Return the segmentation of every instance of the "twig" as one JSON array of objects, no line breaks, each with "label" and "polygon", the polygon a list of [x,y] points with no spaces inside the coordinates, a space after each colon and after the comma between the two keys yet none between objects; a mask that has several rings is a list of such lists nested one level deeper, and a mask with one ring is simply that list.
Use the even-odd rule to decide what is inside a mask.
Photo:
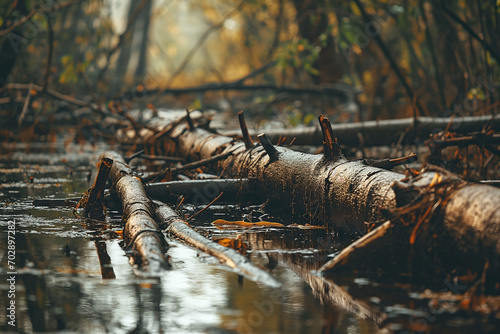
[{"label": "twig", "polygon": [[[143,97],[159,94],[165,94],[178,95],[194,93],[202,93],[208,91],[231,90],[236,91],[271,90],[279,92],[285,92],[293,94],[302,94],[325,95],[344,97],[348,95],[359,93],[358,90],[343,84],[333,84],[322,87],[317,87],[301,88],[289,86],[270,84],[262,84],[244,85],[245,81],[254,77],[264,72],[270,68],[276,65],[277,61],[272,61],[253,71],[241,78],[233,81],[224,83],[216,82],[209,83],[198,86],[179,88],[166,88],[146,90],[142,91],[140,96]],[[136,91],[131,90],[114,99],[114,101],[130,100],[137,96]]]},{"label": "twig", "polygon": [[185,159],[178,157],[162,156],[158,156],[150,155],[140,154],[140,158],[143,159],[147,160],[160,161],[179,162],[183,161]]},{"label": "twig", "polygon": [[169,171],[174,175],[180,172],[180,171],[194,169],[222,160],[228,157],[234,153],[232,152],[227,152],[225,153],[219,154],[209,158],[200,160],[195,162],[185,164],[185,165],[175,168],[167,169],[150,175],[142,179],[143,183],[151,182],[152,181],[163,178]]},{"label": "twig", "polygon": [[33,87],[33,83],[30,83],[28,89],[27,97],[26,97],[24,105],[20,116],[18,122],[18,127],[20,127],[28,109],[29,104],[30,102],[32,89]]},{"label": "twig", "polygon": [[463,28],[475,39],[485,48],[486,48],[495,59],[499,64],[500,62],[500,55],[494,50],[492,46],[479,36],[477,34],[470,26],[454,13],[445,6],[445,2],[441,0],[441,7],[446,14],[454,21],[458,23]]},{"label": "twig", "polygon": [[222,196],[224,192],[222,192],[208,204],[202,209],[189,217],[186,221],[188,222],[195,217],[204,211],[212,205]]},{"label": "twig", "polygon": [[123,157],[125,162],[128,164],[132,160],[140,156],[144,153],[144,149],[142,149],[134,153],[128,157]]},{"label": "twig", "polygon": [[47,8],[42,8],[34,9],[25,16],[14,23],[10,26],[4,30],[0,31],[0,35],[1,37],[5,36],[9,33],[11,32],[25,23],[35,15],[39,13],[45,12],[49,12],[63,9],[78,3],[82,1],[83,0],[74,0],[61,4],[57,4],[51,7]]},{"label": "twig", "polygon": [[10,83],[2,88],[0,91],[7,90],[29,90],[33,89],[40,92],[43,92],[54,98],[82,107],[89,107],[94,110],[96,106],[88,102],[76,99],[61,93],[49,88],[44,92],[43,87],[36,85],[26,84]]},{"label": "twig", "polygon": [[254,146],[253,142],[248,131],[248,129],[245,121],[243,109],[238,112],[238,117],[241,131],[243,136],[243,140],[245,144],[246,149],[250,149]]}]

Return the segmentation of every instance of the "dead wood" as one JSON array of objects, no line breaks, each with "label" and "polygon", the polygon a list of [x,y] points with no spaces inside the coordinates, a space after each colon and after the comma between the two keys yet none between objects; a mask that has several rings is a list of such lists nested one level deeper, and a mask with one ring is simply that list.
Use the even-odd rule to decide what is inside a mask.
[{"label": "dead wood", "polygon": [[224,192],[219,201],[228,201],[232,203],[236,201],[246,202],[247,201],[265,201],[265,197],[258,195],[248,179],[204,179],[202,180],[172,181],[148,184],[145,187],[147,194],[153,198],[163,202],[176,202],[179,196],[183,196],[187,201],[198,205],[207,204],[215,198],[222,192]]},{"label": "dead wood", "polygon": [[[419,138],[422,142],[430,137],[428,136],[438,131],[444,131],[451,122],[450,131],[459,134],[465,134],[473,132],[481,132],[484,126],[490,125],[492,130],[500,131],[500,117],[484,116],[469,116],[471,117],[446,118],[419,117],[416,121],[412,118],[397,119],[391,120],[370,121],[355,123],[344,123],[335,125],[335,134],[342,145],[354,147],[388,146],[397,143],[401,133],[405,134],[402,144],[414,144]],[[323,140],[323,136],[320,127],[307,127],[305,128],[281,129],[274,129],[266,130],[266,134],[272,142],[277,142],[280,136],[284,136],[288,138],[296,138],[293,144],[300,145],[316,145]],[[225,135],[235,137],[242,134],[232,131],[221,132]],[[255,138],[259,132],[250,130],[250,134]]]},{"label": "dead wood", "polygon": [[101,275],[103,279],[115,279],[116,277],[114,270],[111,264],[111,259],[107,251],[106,245],[105,241],[104,241],[99,238],[97,238],[93,240],[95,244],[97,251],[99,262],[100,263]]},{"label": "dead wood", "polygon": [[189,163],[182,166],[170,168],[164,170],[147,176],[142,178],[143,182],[145,183],[163,179],[167,174],[176,175],[182,171],[187,170],[195,169],[201,167],[206,166],[226,158],[233,153],[230,152],[225,153]]},{"label": "dead wood", "polygon": [[190,246],[200,250],[216,258],[239,274],[254,281],[259,282],[272,287],[277,287],[282,286],[280,282],[267,272],[253,265],[249,259],[230,248],[225,247],[209,240],[199,234],[190,227],[188,223],[180,218],[175,211],[165,204],[156,201],[156,212],[160,220],[166,228],[166,232],[171,236]]},{"label": "dead wood", "polygon": [[[486,258],[491,272],[498,271],[500,250],[500,211],[500,192],[497,188],[466,181],[457,176],[438,169],[426,170],[416,178],[403,180],[403,175],[365,164],[362,160],[348,161],[341,155],[312,155],[294,151],[283,147],[272,146],[264,136],[259,136],[262,143],[247,150],[243,142],[235,142],[232,138],[215,135],[203,129],[190,130],[184,125],[177,125],[168,134],[176,144],[175,148],[178,154],[190,160],[206,159],[217,154],[232,152],[232,155],[218,163],[217,170],[229,177],[246,177],[255,179],[257,188],[269,197],[268,208],[280,208],[298,217],[342,231],[363,234],[367,231],[367,222],[385,221],[392,209],[407,208],[409,212],[415,210],[417,220],[407,222],[415,231],[413,245],[426,244],[428,237],[436,232],[440,241],[458,254],[464,254],[460,259],[463,265],[477,267],[479,262],[476,258]],[[329,147],[333,139],[328,132],[323,139],[326,152],[337,151]],[[436,228],[422,230],[417,227],[419,220],[421,225],[426,221]],[[411,239],[404,242],[409,249]],[[425,202],[421,197],[426,193]],[[428,209],[429,205],[432,209],[432,214]],[[424,231],[433,231],[429,235]]]},{"label": "dead wood", "polygon": [[142,183],[125,162],[122,156],[115,152],[106,152],[102,156],[113,160],[114,163],[110,173],[110,179],[113,185],[112,189],[112,193],[116,194],[122,205],[124,229],[123,236],[125,244],[125,248],[132,250],[131,262],[138,265],[141,270],[140,275],[150,275],[155,276],[160,274],[161,270],[168,267],[168,262],[165,254],[167,249],[167,245],[159,227],[154,218],[154,208],[146,192]]},{"label": "dead wood", "polygon": [[[98,173],[95,180],[94,184],[89,190],[88,198],[85,204],[85,211],[84,216],[92,219],[101,220],[105,219],[105,208],[103,202],[104,192],[106,185],[107,180],[114,161],[106,157],[102,157],[99,163],[98,168]],[[80,203],[77,205],[80,206]]]}]

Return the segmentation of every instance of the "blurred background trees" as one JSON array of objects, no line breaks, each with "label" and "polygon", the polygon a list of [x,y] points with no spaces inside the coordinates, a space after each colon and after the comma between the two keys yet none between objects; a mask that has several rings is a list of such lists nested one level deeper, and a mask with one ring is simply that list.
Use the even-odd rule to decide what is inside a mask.
[{"label": "blurred background trees", "polygon": [[[9,83],[30,83],[54,89],[68,95],[106,105],[112,99],[130,90],[159,89],[164,92],[143,100],[144,105],[152,103],[159,107],[216,107],[230,110],[242,108],[259,113],[285,113],[290,124],[314,122],[314,114],[325,113],[338,120],[363,120],[405,117],[415,114],[436,116],[489,114],[499,106],[498,93],[500,50],[499,1],[495,0],[398,0],[365,0],[343,1],[309,0],[209,0],[201,1],[167,0],[41,0],[3,0],[0,9],[1,67],[0,78],[2,86]],[[233,82],[251,73],[256,74],[240,84],[249,85],[264,84],[277,87],[310,88],[339,87],[345,91],[346,98],[279,92],[271,90],[219,91],[184,95],[174,98],[167,96],[168,88],[193,87],[213,82]],[[4,104],[0,106],[5,117],[20,112],[15,106]],[[30,107],[39,113],[50,112],[50,104],[39,103]]]}]

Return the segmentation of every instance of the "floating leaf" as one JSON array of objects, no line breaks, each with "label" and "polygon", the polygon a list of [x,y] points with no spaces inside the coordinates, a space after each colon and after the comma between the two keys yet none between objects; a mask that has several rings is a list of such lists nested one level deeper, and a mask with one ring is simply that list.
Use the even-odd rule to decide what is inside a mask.
[{"label": "floating leaf", "polygon": [[219,219],[212,222],[212,226],[213,225],[220,229],[228,228],[233,227],[243,227],[247,228],[260,227],[283,227],[284,225],[280,223],[263,221],[253,223],[241,221],[228,221],[221,219]]},{"label": "floating leaf", "polygon": [[243,254],[245,254],[248,247],[243,240],[242,240],[238,238],[234,239],[226,238],[214,238],[213,241],[225,247],[234,249],[238,251]]}]

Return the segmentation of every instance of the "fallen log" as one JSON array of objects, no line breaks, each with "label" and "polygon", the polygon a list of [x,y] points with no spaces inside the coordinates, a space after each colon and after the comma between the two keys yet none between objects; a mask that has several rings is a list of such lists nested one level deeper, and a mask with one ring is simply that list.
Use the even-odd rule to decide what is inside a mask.
[{"label": "fallen log", "polygon": [[[500,116],[471,116],[455,118],[445,118],[419,117],[416,121],[412,118],[360,122],[356,123],[344,123],[335,125],[335,134],[342,145],[354,147],[387,146],[397,143],[401,134],[406,134],[401,144],[414,144],[415,140],[419,138],[423,141],[429,138],[429,135],[444,130],[450,125],[450,131],[459,134],[465,134],[473,132],[481,132],[484,126],[490,124],[491,128],[497,132],[500,131]],[[310,126],[312,127],[285,129],[272,129],[266,130],[266,134],[272,142],[277,142],[280,137],[295,138],[294,145],[316,145],[322,141],[322,132],[320,127]],[[234,137],[242,135],[233,131],[221,131],[221,134]],[[255,138],[259,132],[250,130],[250,134]]]},{"label": "fallen log", "polygon": [[218,155],[205,159],[186,164],[182,166],[170,168],[163,171],[158,172],[142,178],[143,183],[151,182],[156,180],[160,180],[168,174],[172,175],[176,175],[185,170],[190,170],[209,165],[216,162],[225,159],[232,153],[230,152],[224,154]]},{"label": "fallen log", "polygon": [[[415,208],[421,208],[426,205],[434,207],[432,214],[425,208],[422,213],[426,218],[434,215],[439,218],[431,221],[440,228],[431,229],[457,254],[464,255],[462,264],[477,268],[479,263],[488,263],[490,273],[496,274],[499,268],[500,250],[500,210],[500,190],[493,187],[465,181],[457,176],[451,177],[439,170],[426,170],[415,181],[403,180],[403,175],[372,166],[367,166],[364,160],[347,161],[341,153],[327,119],[321,116],[320,120],[323,130],[324,155],[311,155],[272,145],[265,135],[259,135],[260,144],[247,149],[244,143],[235,141],[231,138],[214,134],[200,128],[190,129],[184,124],[174,127],[167,134],[175,144],[176,153],[190,160],[206,159],[217,154],[232,152],[229,157],[218,162],[217,170],[229,177],[254,178],[258,189],[269,197],[268,208],[280,207],[297,217],[350,233],[364,234],[367,230],[367,222],[385,221],[389,217],[388,210],[399,208],[408,208],[424,194],[432,197],[434,201],[422,202]],[[426,235],[417,233],[415,244],[427,239]],[[416,225],[422,216],[417,221],[409,222],[417,232],[422,232]],[[410,240],[405,240],[405,245],[410,248]]]},{"label": "fallen log", "polygon": [[280,282],[267,272],[256,267],[249,259],[233,250],[211,241],[202,236],[192,229],[187,222],[181,219],[174,210],[160,202],[155,201],[156,207],[156,212],[161,222],[165,227],[167,234],[177,239],[218,259],[239,274],[254,281],[262,283],[268,286],[275,287],[281,286]]},{"label": "fallen log", "polygon": [[203,179],[199,180],[175,181],[146,184],[145,188],[148,195],[153,198],[163,202],[168,202],[177,201],[179,196],[184,196],[190,202],[198,205],[207,204],[219,195],[221,191],[225,193],[220,197],[220,201],[229,201],[233,202],[237,200],[244,202],[249,201],[257,201],[264,202],[266,198],[257,194],[248,179]]},{"label": "fallen log", "polygon": [[154,219],[154,208],[147,194],[141,181],[126,164],[122,156],[115,152],[107,152],[101,155],[114,161],[109,176],[112,183],[112,193],[116,194],[122,205],[124,226],[123,237],[125,244],[125,249],[129,249],[133,252],[130,258],[132,264],[135,264],[140,268],[139,275],[153,276],[158,276],[162,270],[168,267],[168,263],[166,255],[167,245],[163,235],[158,225]]},{"label": "fallen log", "polygon": [[126,165],[122,157],[117,152],[108,152],[103,155],[115,161],[110,174],[114,191],[122,203],[125,226],[123,235],[126,245],[134,250],[134,262],[138,264],[143,271],[155,275],[168,265],[165,257],[166,249],[161,229],[153,218],[157,217],[165,227],[168,234],[204,252],[217,258],[240,274],[255,281],[274,287],[280,287],[280,283],[268,273],[256,267],[245,257],[233,250],[210,241],[196,232],[169,207],[160,202],[151,202],[140,179],[134,175],[130,168]]}]

